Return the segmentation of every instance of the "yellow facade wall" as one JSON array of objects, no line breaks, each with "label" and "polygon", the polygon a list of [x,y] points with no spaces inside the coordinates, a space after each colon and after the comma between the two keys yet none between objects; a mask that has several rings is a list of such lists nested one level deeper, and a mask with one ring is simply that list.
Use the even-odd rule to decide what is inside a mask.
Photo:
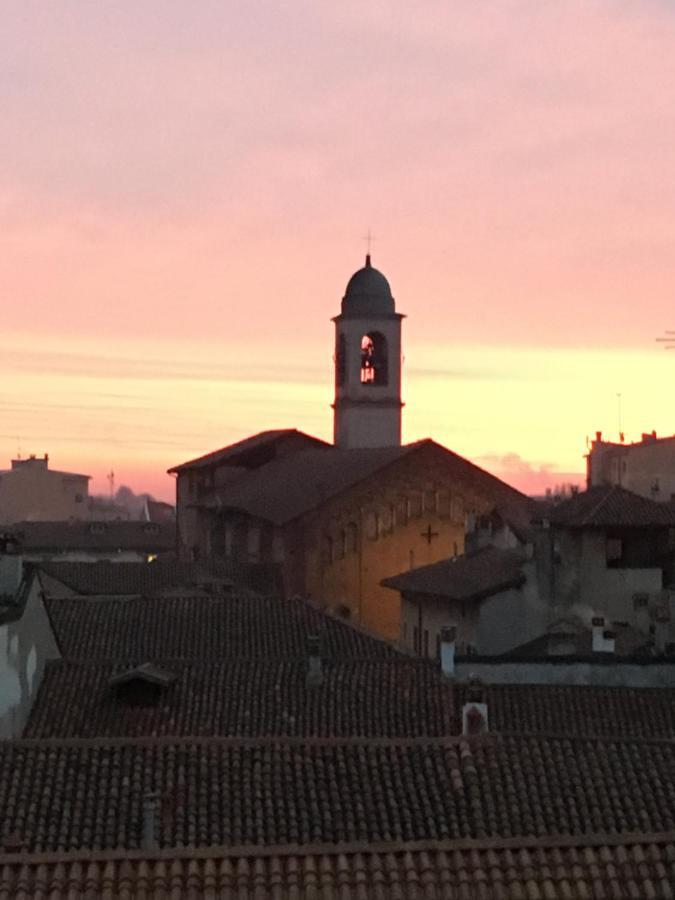
[{"label": "yellow facade wall", "polygon": [[309,598],[320,606],[348,614],[351,619],[391,640],[400,638],[400,594],[381,585],[381,579],[464,552],[465,516],[488,510],[497,502],[487,475],[483,491],[475,476],[470,481],[457,475],[456,466],[448,466],[442,456],[430,448],[430,452],[412,454],[358,486],[329,501],[305,522],[305,588]]}]

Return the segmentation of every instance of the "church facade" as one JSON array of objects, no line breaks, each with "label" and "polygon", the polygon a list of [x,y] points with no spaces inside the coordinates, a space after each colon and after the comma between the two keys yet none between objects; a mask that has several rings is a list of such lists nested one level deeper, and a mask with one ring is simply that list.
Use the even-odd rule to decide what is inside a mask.
[{"label": "church facade", "polygon": [[350,278],[335,325],[334,444],[330,444],[293,429],[265,432],[168,470],[176,476],[178,549],[183,559],[203,558],[278,564],[287,594],[299,594],[390,639],[400,638],[400,597],[380,584],[384,578],[463,553],[466,521],[499,506],[527,502],[521,494],[472,463],[429,439],[406,445],[401,444],[401,314],[397,312],[387,279],[372,266],[368,255],[365,266]]}]

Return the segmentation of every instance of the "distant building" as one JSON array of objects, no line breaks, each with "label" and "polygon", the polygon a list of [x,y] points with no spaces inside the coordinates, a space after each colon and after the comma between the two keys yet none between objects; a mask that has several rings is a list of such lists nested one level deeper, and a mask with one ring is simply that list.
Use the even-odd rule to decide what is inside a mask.
[{"label": "distant building", "polygon": [[84,519],[88,518],[88,484],[90,476],[49,469],[49,458],[46,453],[44,457],[31,456],[25,459],[12,460],[10,470],[0,470],[0,524],[6,525],[18,521],[63,521]]},{"label": "distant building", "polygon": [[146,496],[141,515],[142,520],[158,524],[175,524],[175,507],[168,503],[154,500]]},{"label": "distant building", "polygon": [[171,524],[167,525],[138,521],[73,521],[69,522],[20,522],[10,526],[25,561],[48,561],[92,562],[99,561],[122,562],[146,561],[150,558],[161,555],[175,554],[175,527]]},{"label": "distant building", "polygon": [[633,492],[656,501],[675,501],[675,436],[659,438],[654,430],[650,433],[643,433],[640,441],[627,444],[603,440],[601,432],[597,432],[587,456],[587,488],[605,485],[619,485]]}]

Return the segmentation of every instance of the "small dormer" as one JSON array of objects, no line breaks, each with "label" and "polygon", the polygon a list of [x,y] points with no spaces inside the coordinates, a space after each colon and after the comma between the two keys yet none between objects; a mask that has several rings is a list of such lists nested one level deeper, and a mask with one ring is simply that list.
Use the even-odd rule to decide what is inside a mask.
[{"label": "small dormer", "polygon": [[108,685],[120,701],[126,705],[144,707],[157,705],[163,695],[177,677],[176,673],[152,663],[146,662],[140,665],[112,676],[108,681]]}]

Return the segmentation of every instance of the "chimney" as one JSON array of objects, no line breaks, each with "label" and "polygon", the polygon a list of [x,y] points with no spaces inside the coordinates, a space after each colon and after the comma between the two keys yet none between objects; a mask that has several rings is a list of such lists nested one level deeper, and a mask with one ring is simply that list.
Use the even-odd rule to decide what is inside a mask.
[{"label": "chimney", "polygon": [[314,634],[308,636],[307,642],[308,662],[308,666],[306,678],[306,684],[310,687],[320,686],[323,681],[322,659],[320,653],[320,639],[319,635]]},{"label": "chimney", "polygon": [[670,631],[670,624],[671,618],[669,606],[665,603],[656,607],[653,612],[654,620],[654,646],[657,653],[662,656],[666,651],[666,645],[671,642]]},{"label": "chimney", "polygon": [[158,845],[158,820],[159,799],[158,794],[150,792],[144,795],[143,801],[142,842],[142,848],[148,850],[157,849]]},{"label": "chimney", "polygon": [[604,617],[593,617],[592,622],[592,653],[615,653],[615,633],[605,628],[605,621]]},{"label": "chimney", "polygon": [[469,736],[473,736],[489,731],[488,709],[485,690],[481,680],[471,675],[465,694],[466,700],[462,708],[462,734]]},{"label": "chimney", "polygon": [[11,535],[0,535],[0,595],[7,595],[13,597],[17,594],[23,579],[23,559],[18,541]]},{"label": "chimney", "polygon": [[454,677],[455,673],[456,626],[448,626],[441,629],[440,638],[440,652],[441,668],[443,676],[450,678]]},{"label": "chimney", "polygon": [[598,443],[602,441],[602,431],[596,431],[596,442],[598,442]]}]

